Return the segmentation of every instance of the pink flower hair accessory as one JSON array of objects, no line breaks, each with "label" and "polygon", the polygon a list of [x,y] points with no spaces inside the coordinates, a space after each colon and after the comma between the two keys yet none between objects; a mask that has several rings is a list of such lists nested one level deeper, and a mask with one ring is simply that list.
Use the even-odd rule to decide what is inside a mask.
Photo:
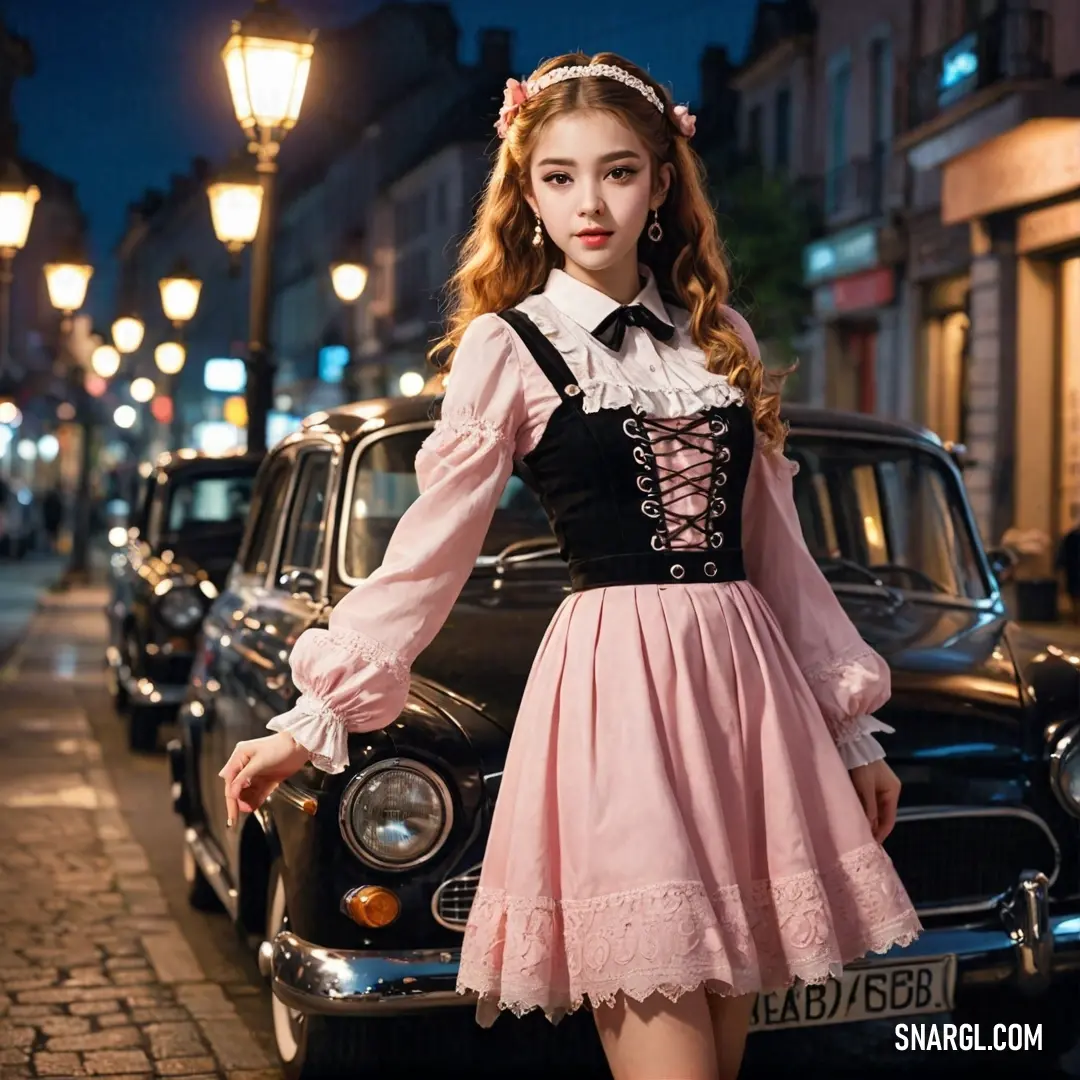
[{"label": "pink flower hair accessory", "polygon": [[686,105],[676,105],[672,110],[672,118],[682,135],[687,138],[691,138],[695,134],[696,128],[696,116],[690,113]]},{"label": "pink flower hair accessory", "polygon": [[506,82],[503,101],[495,127],[499,138],[505,138],[511,124],[522,106],[528,99],[529,95],[526,85],[516,79],[510,78]]}]

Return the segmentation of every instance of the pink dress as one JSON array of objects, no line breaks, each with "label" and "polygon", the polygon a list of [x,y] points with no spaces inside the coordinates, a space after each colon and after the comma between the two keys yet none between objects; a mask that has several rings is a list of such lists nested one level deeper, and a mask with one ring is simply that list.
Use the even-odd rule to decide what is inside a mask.
[{"label": "pink dress", "polygon": [[[487,1026],[503,1008],[521,1014],[538,1007],[553,1021],[579,1006],[662,993],[671,999],[702,985],[712,992],[735,995],[825,979],[859,956],[913,941],[921,924],[887,854],[874,839],[846,770],[885,756],[873,733],[892,730],[870,715],[890,696],[889,668],[858,636],[804,544],[792,494],[793,463],[757,447],[749,464],[741,522],[746,581],[621,585],[571,593],[558,609],[539,648],[519,709],[461,954],[458,990],[478,994],[478,1021]],[[415,459],[421,494],[401,518],[381,567],[336,606],[327,629],[304,632],[291,654],[298,704],[268,726],[290,732],[321,768],[338,772],[348,764],[347,733],[386,727],[405,703],[410,665],[440,630],[474,563],[514,462],[536,448],[561,397],[516,333],[496,314],[473,321],[458,350],[438,424]],[[705,410],[742,404],[740,391],[708,370],[687,329],[687,312],[664,306],[649,270],[639,302],[676,330],[666,343],[631,325],[618,353],[590,334],[618,303],[556,269],[543,290],[518,305],[558,351],[580,388],[584,413],[623,408],[688,433]],[[661,432],[649,436],[665,476],[661,485],[671,550],[707,551],[700,520],[709,450]],[[750,327],[732,311],[730,321],[756,351]]]}]

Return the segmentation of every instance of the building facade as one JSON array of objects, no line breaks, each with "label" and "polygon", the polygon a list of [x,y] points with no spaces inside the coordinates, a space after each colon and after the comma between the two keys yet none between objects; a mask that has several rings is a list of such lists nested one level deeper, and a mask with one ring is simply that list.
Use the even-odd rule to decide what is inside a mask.
[{"label": "building facade", "polygon": [[924,414],[966,443],[972,461],[966,477],[984,536],[995,542],[1010,528],[1036,531],[1047,540],[1041,568],[1048,571],[1054,542],[1080,515],[1080,6],[1071,0],[983,0],[967,3],[923,0],[913,6],[914,50],[909,68],[905,122],[897,142],[912,171],[913,203],[925,222],[927,263],[939,262],[941,271],[922,292],[920,372]]}]

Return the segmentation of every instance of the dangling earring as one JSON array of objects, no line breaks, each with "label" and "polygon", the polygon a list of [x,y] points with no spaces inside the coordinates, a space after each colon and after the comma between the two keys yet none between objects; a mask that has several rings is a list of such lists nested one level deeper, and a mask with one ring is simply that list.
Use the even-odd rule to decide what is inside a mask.
[{"label": "dangling earring", "polygon": [[647,234],[650,240],[654,242],[659,242],[663,236],[663,230],[658,220],[658,209],[653,209],[653,222],[648,226]]},{"label": "dangling earring", "polygon": [[543,231],[540,217],[537,213],[535,227],[532,242],[533,246],[541,246],[543,243]]}]

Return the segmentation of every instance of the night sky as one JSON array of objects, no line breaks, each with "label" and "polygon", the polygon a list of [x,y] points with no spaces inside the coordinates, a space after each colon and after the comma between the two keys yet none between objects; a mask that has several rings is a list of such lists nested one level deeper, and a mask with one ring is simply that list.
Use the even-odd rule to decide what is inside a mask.
[{"label": "night sky", "polygon": [[[215,160],[235,148],[238,132],[219,55],[233,17],[243,17],[253,0],[2,0],[0,9],[14,31],[30,39],[36,57],[37,73],[19,84],[15,97],[22,153],[74,181],[91,226],[92,257],[97,268],[87,306],[105,316],[112,305],[111,251],[123,228],[126,204],[151,186],[167,188],[171,173],[187,171],[191,158],[199,153]],[[671,5],[652,0],[459,0],[450,5],[461,28],[461,60],[474,63],[476,34],[483,25],[514,29],[514,73],[525,75],[543,58],[578,48],[588,51],[614,50],[645,66],[682,101],[697,97],[697,59],[705,43],[725,43],[737,58],[743,52],[753,17],[754,0],[691,0]],[[310,27],[325,28],[350,23],[379,6],[374,0],[286,0],[286,4]]]}]

